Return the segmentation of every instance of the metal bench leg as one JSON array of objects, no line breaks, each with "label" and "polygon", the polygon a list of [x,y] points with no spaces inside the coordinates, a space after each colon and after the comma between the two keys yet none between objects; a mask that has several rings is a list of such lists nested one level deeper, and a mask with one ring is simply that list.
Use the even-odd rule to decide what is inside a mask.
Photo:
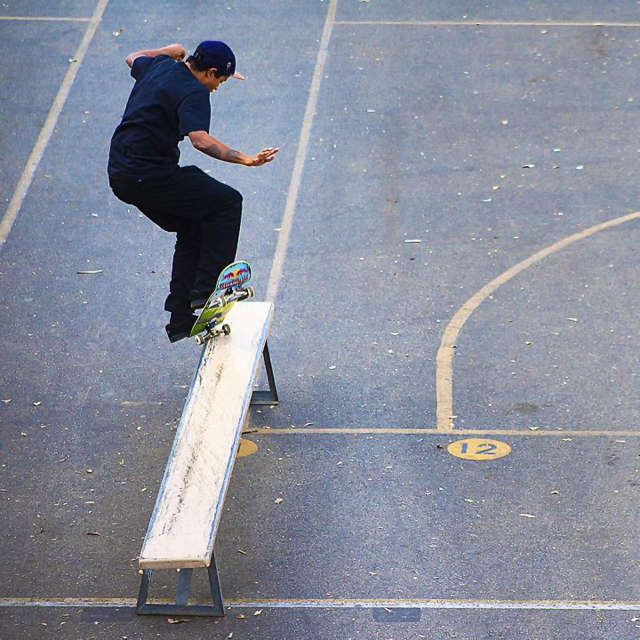
[{"label": "metal bench leg", "polygon": [[253,405],[273,405],[279,403],[275,380],[268,347],[268,343],[266,340],[263,352],[263,358],[268,381],[269,390],[257,390],[253,392],[251,403]]},{"label": "metal bench leg", "polygon": [[142,615],[155,614],[177,616],[215,616],[220,617],[224,616],[224,608],[219,579],[214,555],[212,555],[211,563],[208,569],[208,577],[212,601],[212,605],[188,605],[190,594],[193,569],[181,569],[178,580],[175,603],[152,603],[148,602],[153,570],[147,569],[143,571],[140,589],[137,602],[136,613]]},{"label": "metal bench leg", "polygon": [[210,590],[213,602],[213,609],[217,612],[212,614],[216,616],[224,616],[223,602],[218,573],[215,558],[215,554],[212,554],[210,567],[208,567],[208,571]]},{"label": "metal bench leg", "polygon": [[181,569],[179,573],[178,585],[176,593],[176,597],[175,601],[177,605],[183,606],[187,606],[189,600],[191,588],[191,584],[193,569],[187,568],[189,569]]},{"label": "metal bench leg", "polygon": [[142,573],[141,583],[137,601],[136,612],[139,613],[144,613],[143,609],[147,604],[148,597],[152,576],[153,571],[150,569],[145,569]]}]

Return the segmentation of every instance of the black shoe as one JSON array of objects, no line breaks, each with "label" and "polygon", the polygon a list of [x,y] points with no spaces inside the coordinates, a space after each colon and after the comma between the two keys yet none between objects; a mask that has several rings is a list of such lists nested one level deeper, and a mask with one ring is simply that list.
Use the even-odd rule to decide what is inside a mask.
[{"label": "black shoe", "polygon": [[187,316],[181,316],[177,318],[172,317],[169,324],[165,328],[169,339],[172,344],[184,338],[189,337],[191,330],[197,318],[196,314]]},{"label": "black shoe", "polygon": [[206,303],[210,295],[213,290],[204,290],[192,290],[190,296],[190,306],[192,310],[202,309]]},{"label": "black shoe", "polygon": [[198,296],[191,300],[190,305],[191,309],[195,311],[195,310],[202,309],[205,305],[208,299],[209,295],[201,295],[203,296]]},{"label": "black shoe", "polygon": [[[211,293],[207,293],[193,295],[190,304],[192,310],[202,309],[205,305],[210,297]],[[234,287],[230,287],[223,291],[222,291],[220,295],[229,295],[234,291]]]}]

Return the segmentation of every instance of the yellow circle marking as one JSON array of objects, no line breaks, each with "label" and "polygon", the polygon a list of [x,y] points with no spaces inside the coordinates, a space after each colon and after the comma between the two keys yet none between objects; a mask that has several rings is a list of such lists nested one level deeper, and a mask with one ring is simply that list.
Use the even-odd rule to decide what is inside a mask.
[{"label": "yellow circle marking", "polygon": [[511,453],[511,447],[506,443],[498,440],[475,438],[469,438],[450,443],[446,449],[451,455],[468,460],[490,460],[503,457]]},{"label": "yellow circle marking", "polygon": [[257,452],[258,446],[253,442],[245,438],[241,438],[237,455],[237,457],[245,457],[253,454]]}]

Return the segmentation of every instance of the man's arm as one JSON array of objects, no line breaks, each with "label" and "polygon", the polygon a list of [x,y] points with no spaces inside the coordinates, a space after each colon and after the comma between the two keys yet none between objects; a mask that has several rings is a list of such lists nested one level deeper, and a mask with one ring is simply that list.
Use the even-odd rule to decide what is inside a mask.
[{"label": "man's arm", "polygon": [[279,148],[264,148],[257,154],[252,156],[239,151],[234,150],[219,140],[211,136],[205,131],[195,131],[188,134],[193,146],[199,151],[213,158],[232,163],[242,164],[246,166],[260,166],[273,160]]},{"label": "man's arm", "polygon": [[159,55],[167,55],[177,60],[183,60],[186,54],[185,48],[181,45],[177,43],[174,43],[158,49],[142,50],[130,53],[125,59],[126,64],[131,68],[136,58],[144,56],[149,57],[155,57]]}]

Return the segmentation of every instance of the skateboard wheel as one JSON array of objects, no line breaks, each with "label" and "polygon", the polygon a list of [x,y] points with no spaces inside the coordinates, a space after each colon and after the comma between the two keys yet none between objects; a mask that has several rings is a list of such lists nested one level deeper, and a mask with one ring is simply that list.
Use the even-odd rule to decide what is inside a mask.
[{"label": "skateboard wheel", "polygon": [[249,299],[254,297],[255,295],[255,291],[253,287],[250,286],[246,288],[247,296],[246,294],[246,299]]},{"label": "skateboard wheel", "polygon": [[229,335],[231,332],[231,327],[227,324],[223,324],[221,328],[224,335]]},{"label": "skateboard wheel", "polygon": [[198,345],[200,345],[204,344],[205,340],[203,336],[199,334],[195,336],[195,340]]}]

